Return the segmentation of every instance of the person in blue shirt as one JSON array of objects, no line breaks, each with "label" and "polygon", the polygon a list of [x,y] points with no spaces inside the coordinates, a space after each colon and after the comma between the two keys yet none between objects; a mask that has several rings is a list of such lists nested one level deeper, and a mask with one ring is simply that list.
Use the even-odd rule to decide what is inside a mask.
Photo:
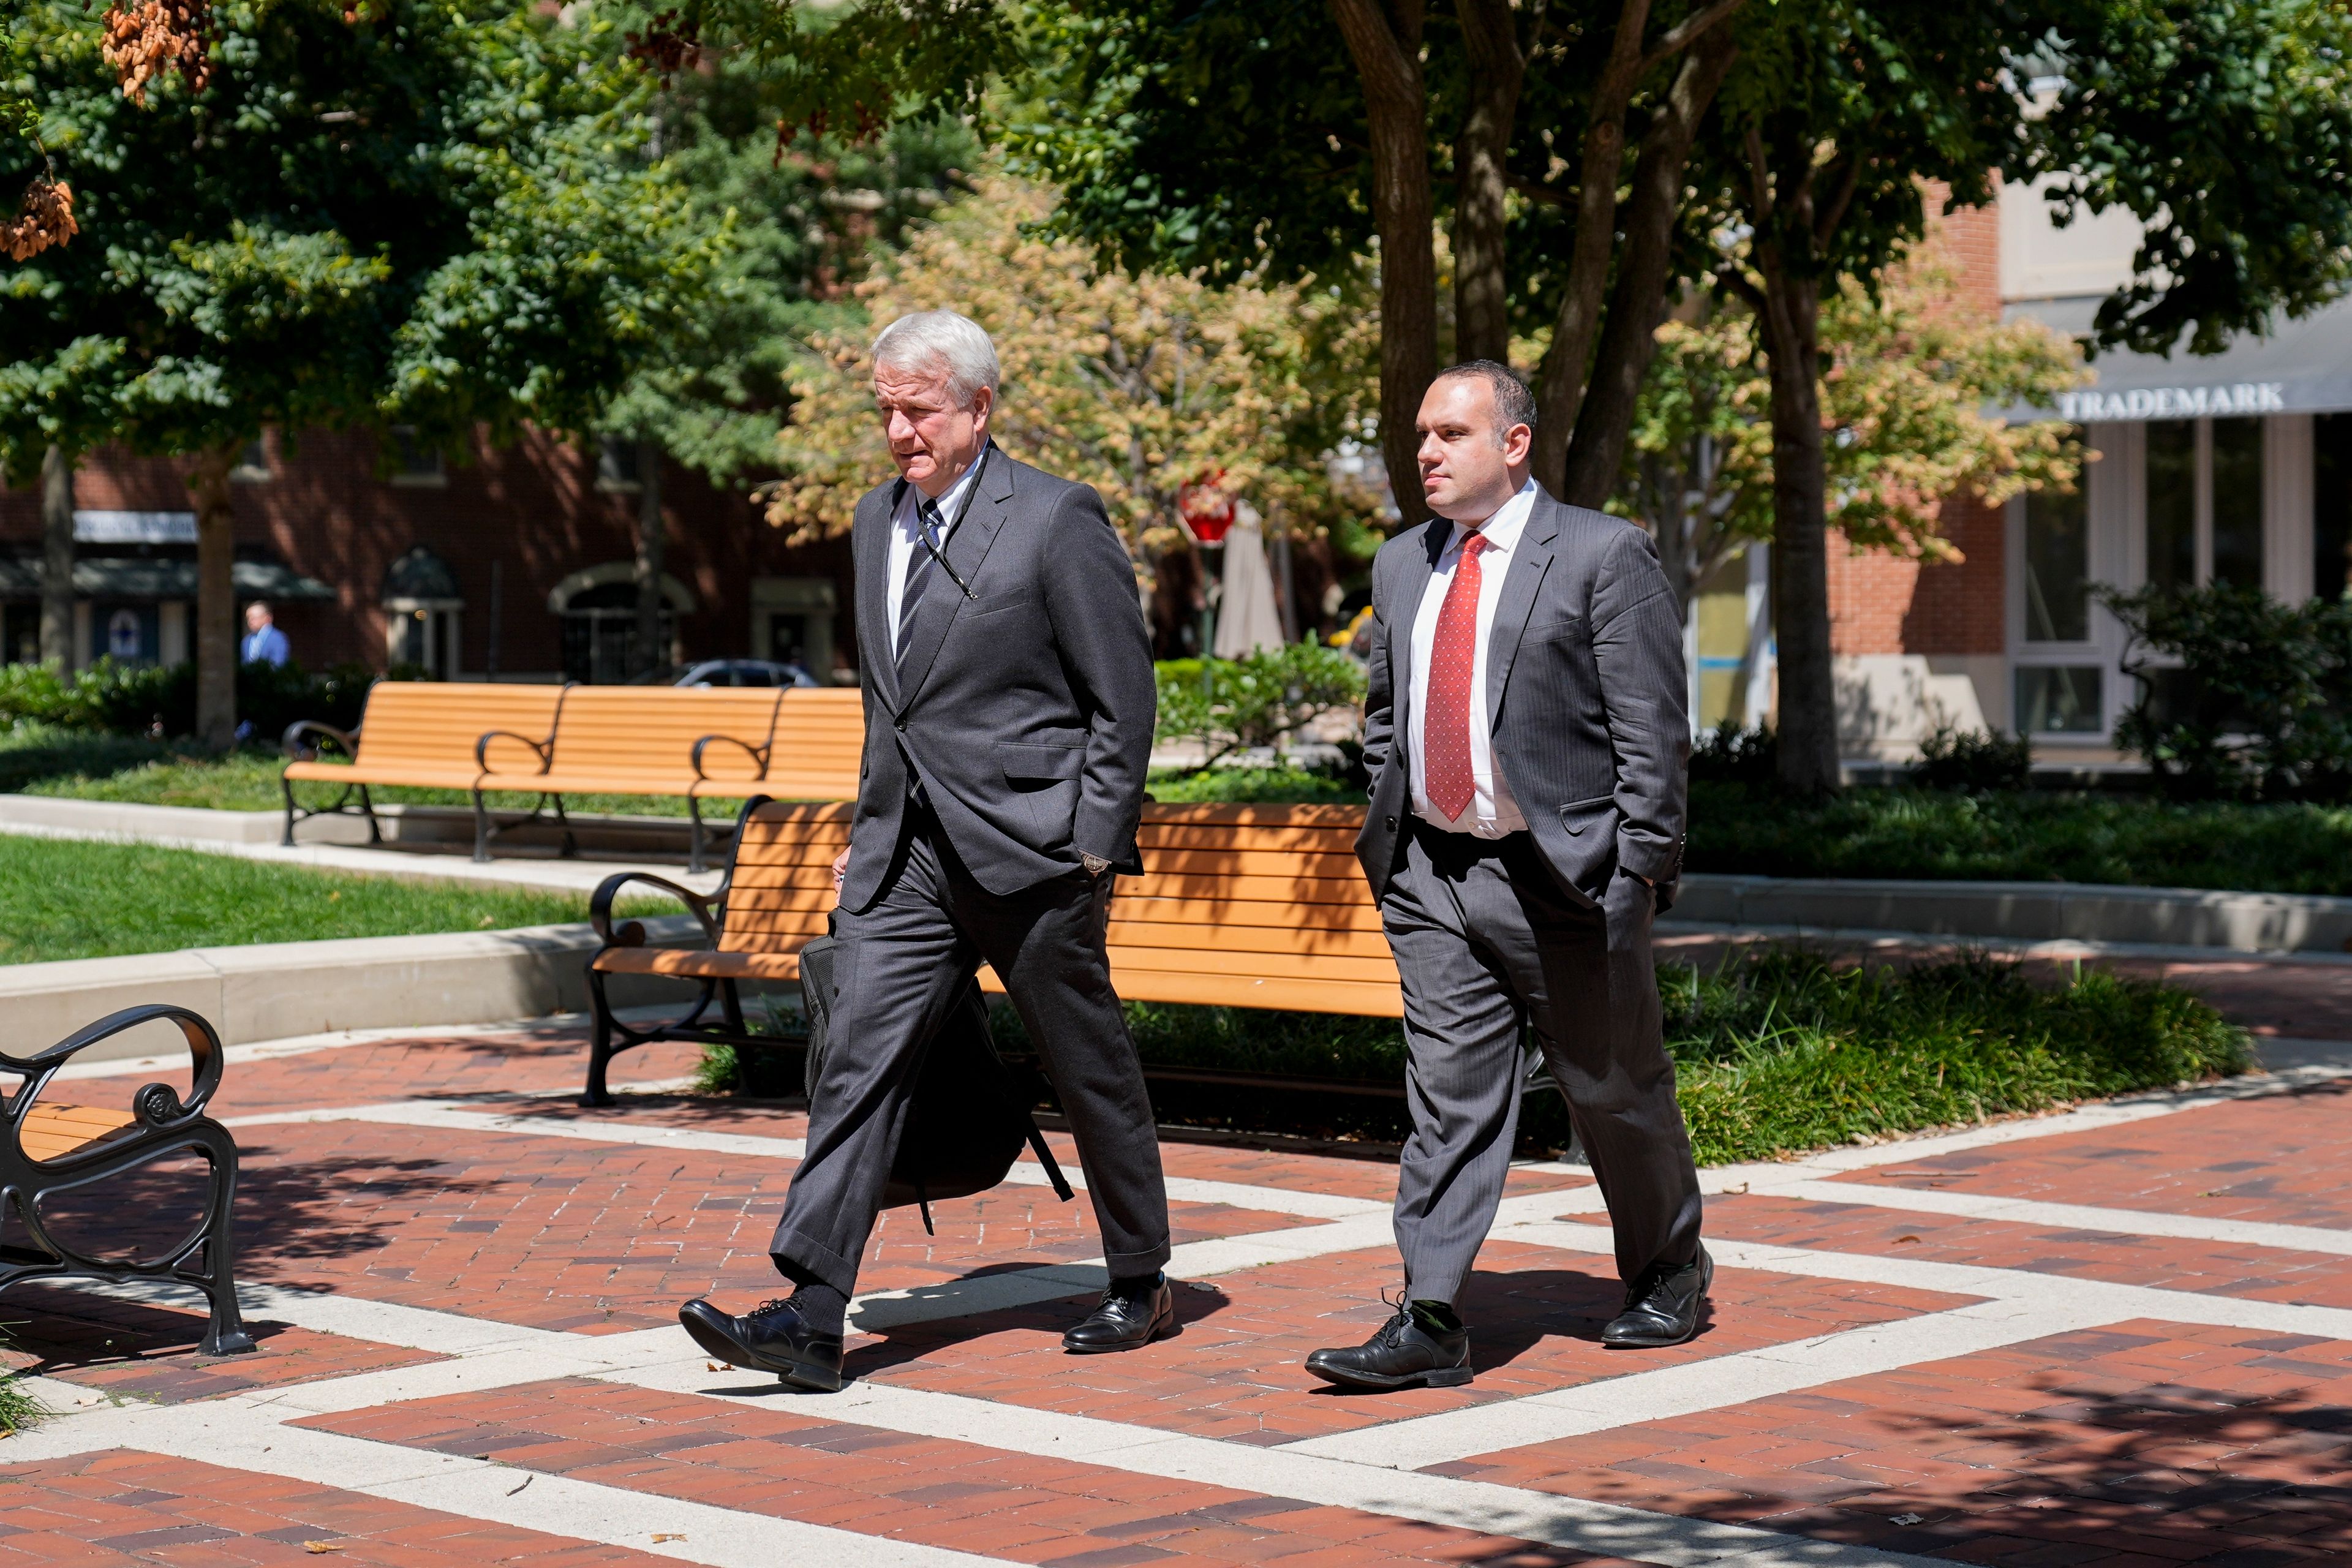
[{"label": "person in blue shirt", "polygon": [[266,602],[256,601],[248,605],[246,616],[247,633],[240,644],[240,663],[265,662],[273,666],[284,667],[290,656],[290,645],[285,634],[275,626],[271,609]]}]

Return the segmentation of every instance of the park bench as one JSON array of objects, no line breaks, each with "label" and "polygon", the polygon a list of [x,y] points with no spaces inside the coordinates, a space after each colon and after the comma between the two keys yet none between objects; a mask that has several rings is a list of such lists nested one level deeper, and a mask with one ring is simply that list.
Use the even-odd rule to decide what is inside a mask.
[{"label": "park bench", "polygon": [[[370,843],[383,842],[370,786],[397,785],[472,791],[484,770],[479,745],[488,732],[530,736],[533,748],[551,735],[568,688],[557,685],[379,680],[369,689],[360,727],[349,732],[317,721],[297,721],[285,731],[281,743],[289,760],[280,778],[287,813],[282,845],[292,847],[298,823],[314,816],[352,813],[354,809],[367,820]],[[294,790],[298,782],[336,785],[340,793],[326,805],[305,807]],[[341,752],[341,762],[328,761],[328,751]]]},{"label": "park bench", "polygon": [[[1148,805],[1139,831],[1146,874],[1119,879],[1107,938],[1114,984],[1124,1000],[1402,1017],[1397,973],[1352,847],[1363,813],[1354,806]],[[708,898],[645,873],[618,873],[597,889],[591,916],[603,944],[588,964],[595,1028],[583,1103],[611,1104],[605,1076],[614,1055],[661,1038],[775,1047],[779,1039],[748,1034],[739,989],[746,982],[790,983],[799,978],[799,948],[824,932],[835,899],[830,864],[847,840],[851,805],[792,805],[755,799],[746,805],[727,879]],[[641,923],[612,921],[614,900],[633,881],[677,896],[700,921],[709,946],[692,950],[648,947]],[[643,1028],[618,1020],[606,998],[606,975],[660,974],[697,983],[699,994],[683,1015]],[[1153,1066],[1147,1078],[1394,1095],[1398,1087]],[[982,968],[982,989],[1002,991],[995,974]]]},{"label": "park bench", "polygon": [[[26,1280],[80,1277],[121,1283],[170,1282],[194,1286],[205,1293],[211,1310],[199,1353],[217,1355],[252,1351],[255,1343],[243,1329],[234,1280],[233,1207],[238,1156],[231,1133],[204,1113],[221,1079],[224,1058],[219,1037],[203,1016],[181,1007],[151,1004],[113,1013],[37,1056],[20,1058],[0,1050],[0,1072],[18,1080],[0,1107],[0,1201],[13,1210],[14,1226],[31,1245],[0,1244],[0,1288]],[[191,1152],[204,1156],[210,1170],[203,1222],[151,1258],[89,1255],[57,1237],[43,1212],[45,1201]],[[170,1085],[152,1081],[136,1090],[126,1110],[42,1100],[58,1071],[77,1054],[100,1042],[155,1019],[176,1024],[189,1047],[194,1064],[192,1095],[184,1103]],[[152,1205],[118,1203],[116,1212],[137,1218]]]},{"label": "park bench", "polygon": [[[691,829],[689,869],[701,871],[710,834],[700,809],[704,799],[790,795],[834,801],[855,797],[864,731],[860,693],[853,689],[623,687],[569,688],[545,741],[493,732],[479,737],[483,769],[476,783],[477,859],[487,859],[490,837],[537,818],[551,803],[564,829],[566,852],[574,848],[562,798],[570,794],[682,795],[688,802]],[[495,826],[481,797],[489,791],[537,793],[541,799],[528,817]],[[535,765],[516,766],[517,749],[503,747],[504,763],[491,763],[491,749],[504,739],[524,742]]]},{"label": "park bench", "polygon": [[[355,808],[368,819],[371,843],[382,840],[368,786],[396,784],[467,791],[475,813],[475,859],[487,860],[495,837],[552,815],[566,855],[577,850],[563,796],[582,793],[683,796],[689,805],[689,868],[699,872],[715,837],[700,808],[702,800],[759,794],[823,799],[854,796],[865,727],[856,689],[631,687],[379,682],[371,689],[360,729],[351,734],[314,721],[299,721],[285,732],[286,844],[302,818]],[[493,791],[536,795],[529,813],[501,821],[485,799]],[[298,781],[339,784],[342,793],[328,805],[304,809],[293,787]],[[352,761],[327,762],[317,754],[331,744]]]}]

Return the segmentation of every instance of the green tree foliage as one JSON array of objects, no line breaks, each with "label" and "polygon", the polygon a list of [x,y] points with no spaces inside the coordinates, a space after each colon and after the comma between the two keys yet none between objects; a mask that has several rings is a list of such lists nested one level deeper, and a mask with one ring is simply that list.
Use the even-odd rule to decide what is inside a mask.
[{"label": "green tree foliage", "polygon": [[[1942,501],[1962,492],[1996,506],[2024,489],[2073,486],[2080,467],[2079,442],[2065,426],[2009,422],[1984,410],[2048,404],[2082,379],[2074,345],[2036,321],[2000,322],[1956,294],[1955,279],[1933,247],[1917,252],[1874,291],[1849,278],[1822,308],[1821,346],[1826,521],[1852,547],[1887,550],[1930,562],[1959,559],[1940,528]],[[1659,353],[1637,405],[1624,504],[1655,533],[1670,582],[1684,601],[1748,542],[1771,539],[1775,521],[1771,385],[1755,313],[1734,300],[1693,320],[1671,320],[1658,330]]]},{"label": "green tree foliage", "polygon": [[[1070,0],[1035,10],[1024,98],[1006,133],[1014,154],[1066,189],[1065,223],[1127,264],[1286,279],[1319,271],[1378,241],[1382,294],[1381,445],[1407,521],[1423,516],[1413,474],[1412,418],[1449,334],[1454,358],[1510,358],[1515,337],[1538,347],[1538,477],[1570,500],[1598,505],[1612,489],[1660,305],[1674,273],[1676,225],[1687,199],[1685,157],[1732,59],[1728,24],[1742,0],[1685,4],[1621,0],[1516,6],[1504,0],[1334,0],[1327,8],[1259,0],[1206,7],[1181,0]],[[1442,224],[1451,237],[1453,299],[1440,301],[1433,231]]]},{"label": "green tree foliage", "polygon": [[2187,337],[2193,352],[2218,351],[2229,335],[2316,307],[2343,286],[2352,243],[2352,14],[2327,0],[1962,0],[1929,6],[1888,0],[1789,0],[1744,11],[1735,31],[1741,53],[1698,161],[1702,184],[1721,205],[1696,216],[1722,244],[1716,278],[1754,310],[1770,369],[1782,779],[1803,791],[1834,788],[1838,776],[1826,576],[1827,453],[1821,389],[1822,307],[1852,279],[1875,280],[1925,233],[1931,181],[1956,207],[1990,202],[1995,175],[2053,178],[2048,197],[2059,216],[2122,206],[2147,228],[2133,279],[2101,307],[2099,342],[2164,353]]},{"label": "green tree foliage", "polygon": [[[21,479],[52,444],[75,453],[109,442],[190,458],[199,528],[199,731],[220,744],[235,725],[228,472],[237,452],[264,428],[408,425],[420,441],[463,453],[479,426],[500,441],[524,424],[589,428],[651,343],[695,314],[724,234],[695,232],[672,174],[647,147],[649,80],[622,59],[616,34],[591,15],[572,25],[521,5],[378,0],[350,19],[330,0],[242,0],[215,8],[205,85],[164,72],[130,101],[100,52],[100,29],[78,0],[34,0],[13,22],[20,75],[9,95],[37,106],[39,141],[77,193],[82,235],[0,275],[0,469]],[[35,172],[31,143],[0,143],[0,190]]]}]

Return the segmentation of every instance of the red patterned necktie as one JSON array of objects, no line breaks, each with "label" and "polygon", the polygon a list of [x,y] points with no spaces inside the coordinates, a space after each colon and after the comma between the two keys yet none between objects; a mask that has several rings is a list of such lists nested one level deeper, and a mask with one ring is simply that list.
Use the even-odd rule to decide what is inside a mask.
[{"label": "red patterned necktie", "polygon": [[1449,821],[1458,821],[1475,799],[1475,783],[1471,752],[1470,706],[1474,693],[1477,615],[1482,582],[1479,556],[1491,542],[1475,531],[1465,540],[1458,563],[1443,602],[1432,647],[1423,728],[1424,783],[1428,798]]}]

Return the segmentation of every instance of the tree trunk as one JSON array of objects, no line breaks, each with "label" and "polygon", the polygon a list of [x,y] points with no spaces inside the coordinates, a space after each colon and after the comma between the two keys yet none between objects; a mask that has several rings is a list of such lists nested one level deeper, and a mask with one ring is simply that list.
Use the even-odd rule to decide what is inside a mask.
[{"label": "tree trunk", "polygon": [[187,481],[195,507],[197,532],[197,595],[194,644],[197,676],[196,738],[207,749],[225,752],[234,742],[236,727],[236,615],[233,574],[235,534],[230,473],[244,447],[237,441],[199,455]]},{"label": "tree trunk", "polygon": [[1507,153],[1526,69],[1509,0],[1459,0],[1457,11],[1470,68],[1469,105],[1454,148],[1457,187],[1452,238],[1455,276],[1456,360],[1509,361],[1509,331],[1506,260]]},{"label": "tree trunk", "polygon": [[75,563],[74,512],[75,458],[62,447],[52,444],[45,451],[42,468],[42,507],[44,554],[39,630],[39,658],[56,663],[61,672],[70,674],[78,662],[72,646],[75,596],[72,582]]},{"label": "tree trunk", "polygon": [[1766,308],[1762,313],[1769,370],[1773,447],[1774,529],[1771,591],[1776,617],[1780,700],[1779,773],[1784,786],[1813,795],[1836,790],[1841,784],[1828,594],[1824,452],[1819,386],[1819,284],[1810,276],[1793,277],[1768,261],[1764,267]]},{"label": "tree trunk", "polygon": [[1645,135],[1632,183],[1614,289],[1555,493],[1571,504],[1600,508],[1615,489],[1639,395],[1655,351],[1655,333],[1666,307],[1666,289],[1672,280],[1674,232],[1683,206],[1685,166],[1696,132],[1738,55],[1728,26],[1719,26],[1698,39],[1685,57],[1663,109]]},{"label": "tree trunk", "polygon": [[1425,94],[1420,58],[1423,15],[1422,0],[1391,0],[1385,10],[1373,0],[1328,0],[1364,88],[1372,156],[1374,218],[1381,247],[1381,378],[1380,421],[1383,458],[1403,526],[1416,524],[1428,517],[1418,477],[1414,425],[1421,398],[1436,371],[1433,208],[1429,174]]},{"label": "tree trunk", "polygon": [[650,439],[637,442],[639,511],[634,580],[637,593],[635,614],[635,674],[646,673],[667,663],[669,652],[661,643],[662,580],[665,568],[666,531],[662,510],[661,447]]}]

